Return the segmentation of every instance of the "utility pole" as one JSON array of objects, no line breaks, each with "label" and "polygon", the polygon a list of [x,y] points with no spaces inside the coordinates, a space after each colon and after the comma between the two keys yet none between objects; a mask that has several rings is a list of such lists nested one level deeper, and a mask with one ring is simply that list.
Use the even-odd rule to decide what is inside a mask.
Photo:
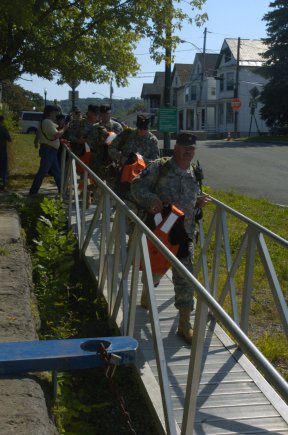
[{"label": "utility pole", "polygon": [[[168,14],[170,14],[170,18],[165,30],[166,36],[165,60],[165,73],[164,94],[164,107],[171,107],[171,62],[172,58],[171,41],[171,20],[172,22],[171,16],[172,0],[168,0],[169,5],[168,6]],[[164,149],[170,149],[170,132],[164,132],[164,138],[163,145]]]},{"label": "utility pole", "polygon": [[112,80],[111,78],[110,85],[110,106],[112,110],[112,104],[113,90]]},{"label": "utility pole", "polygon": [[[202,97],[204,82],[205,73],[206,65],[206,43],[207,33],[207,29],[205,26],[204,33],[203,51],[202,54],[202,71],[200,83],[199,97],[199,101],[197,107],[197,112],[201,110],[200,109]],[[200,130],[201,124],[201,116],[200,112],[198,113],[197,114],[197,129]],[[206,118],[206,109],[205,111],[205,120]]]},{"label": "utility pole", "polygon": [[[240,37],[238,37],[237,48],[236,70],[235,78],[234,91],[234,98],[238,98],[239,80],[239,72],[240,52]],[[238,110],[234,110],[234,138],[236,139],[238,135]]]}]

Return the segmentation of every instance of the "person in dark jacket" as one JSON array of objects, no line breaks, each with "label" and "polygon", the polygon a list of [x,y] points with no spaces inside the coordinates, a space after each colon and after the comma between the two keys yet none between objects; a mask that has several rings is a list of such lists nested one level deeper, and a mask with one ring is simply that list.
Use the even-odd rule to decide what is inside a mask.
[{"label": "person in dark jacket", "polygon": [[4,192],[6,183],[8,176],[8,159],[7,146],[8,142],[11,142],[11,137],[9,132],[5,126],[4,127],[4,123],[5,119],[3,115],[0,115],[0,192]]}]

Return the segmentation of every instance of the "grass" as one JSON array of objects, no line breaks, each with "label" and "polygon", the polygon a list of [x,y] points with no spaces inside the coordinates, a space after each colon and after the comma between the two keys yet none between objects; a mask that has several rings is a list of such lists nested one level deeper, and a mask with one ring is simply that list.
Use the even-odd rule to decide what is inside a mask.
[{"label": "grass", "polygon": [[1,247],[0,248],[0,256],[9,256],[10,254],[8,249]]},{"label": "grass", "polygon": [[243,140],[246,142],[261,142],[265,143],[274,142],[288,142],[288,135],[274,135],[262,134],[264,135],[252,136],[244,138],[241,138],[241,140]]},{"label": "grass", "polygon": [[39,159],[38,150],[34,146],[33,140],[35,136],[31,134],[16,134],[12,145],[9,150],[9,172],[8,187],[14,190],[26,188],[30,187],[33,180],[34,176],[38,169],[39,163]]},{"label": "grass", "polygon": [[[270,361],[277,367],[284,377],[288,380],[288,355],[283,350],[288,344],[280,319],[279,315],[265,271],[258,252],[256,250],[252,288],[252,297],[249,314],[249,323],[248,336],[259,348]],[[203,189],[212,196],[265,227],[283,238],[288,240],[288,230],[287,226],[288,216],[288,208],[275,205],[266,200],[252,198],[236,194],[235,192],[227,192],[215,191],[207,186]],[[288,300],[288,266],[287,249],[265,237],[266,243],[285,299]],[[246,227],[244,223],[232,216],[227,215],[228,231],[232,263],[236,256]],[[244,255],[235,277],[236,296],[239,316],[241,312],[242,305],[247,302],[243,299],[243,294],[246,260]],[[224,252],[223,243],[220,262],[220,273],[218,285],[218,297],[228,276]],[[211,204],[204,209],[204,225],[207,230],[216,206]],[[224,308],[232,316],[231,299],[228,293],[224,302]],[[212,269],[213,255],[213,249],[209,249],[207,254],[208,268]],[[270,347],[278,355],[272,359],[269,351]]]}]

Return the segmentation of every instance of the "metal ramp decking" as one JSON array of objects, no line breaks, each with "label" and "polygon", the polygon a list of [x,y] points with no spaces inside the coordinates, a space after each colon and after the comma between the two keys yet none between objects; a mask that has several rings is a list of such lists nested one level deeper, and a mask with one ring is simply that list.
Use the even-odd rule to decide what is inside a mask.
[{"label": "metal ramp decking", "polygon": [[[207,323],[200,383],[197,395],[197,406],[194,430],[195,434],[284,434],[288,435],[288,406],[242,353],[221,328],[211,318]],[[169,387],[174,413],[177,423],[177,434],[181,431],[188,370],[190,358],[190,347],[176,334],[177,324],[177,311],[174,306],[174,296],[173,285],[168,273],[161,281],[160,285],[155,289],[155,293],[161,333],[164,349],[169,381]],[[139,341],[139,348],[137,360],[137,367],[142,384],[144,385],[152,407],[157,415],[161,428],[165,427],[164,416],[158,379],[157,363],[153,346],[152,333],[149,312],[140,306],[140,296],[142,288],[141,278],[139,278],[137,296],[136,319],[134,331],[134,337]],[[94,231],[86,252],[86,261],[91,271],[95,274],[97,270],[99,254],[99,231]],[[91,221],[95,207],[91,207],[86,213],[86,226]],[[124,318],[118,314],[116,323],[120,329]],[[75,216],[72,217],[72,225],[76,224]],[[194,317],[192,313],[190,321],[194,322]]]}]

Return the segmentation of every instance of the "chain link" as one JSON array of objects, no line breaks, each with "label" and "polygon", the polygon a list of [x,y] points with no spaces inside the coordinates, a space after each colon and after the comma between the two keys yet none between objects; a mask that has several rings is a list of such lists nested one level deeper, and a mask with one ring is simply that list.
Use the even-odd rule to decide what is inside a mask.
[{"label": "chain link", "polygon": [[109,382],[109,385],[112,395],[117,399],[121,414],[126,425],[128,429],[131,434],[138,435],[132,425],[131,417],[127,411],[124,399],[120,394],[116,384],[113,378],[117,367],[121,361],[121,357],[115,354],[107,352],[105,347],[103,343],[100,343],[99,347],[100,347],[99,351],[101,358],[105,361],[106,365],[106,370],[105,375]]}]

